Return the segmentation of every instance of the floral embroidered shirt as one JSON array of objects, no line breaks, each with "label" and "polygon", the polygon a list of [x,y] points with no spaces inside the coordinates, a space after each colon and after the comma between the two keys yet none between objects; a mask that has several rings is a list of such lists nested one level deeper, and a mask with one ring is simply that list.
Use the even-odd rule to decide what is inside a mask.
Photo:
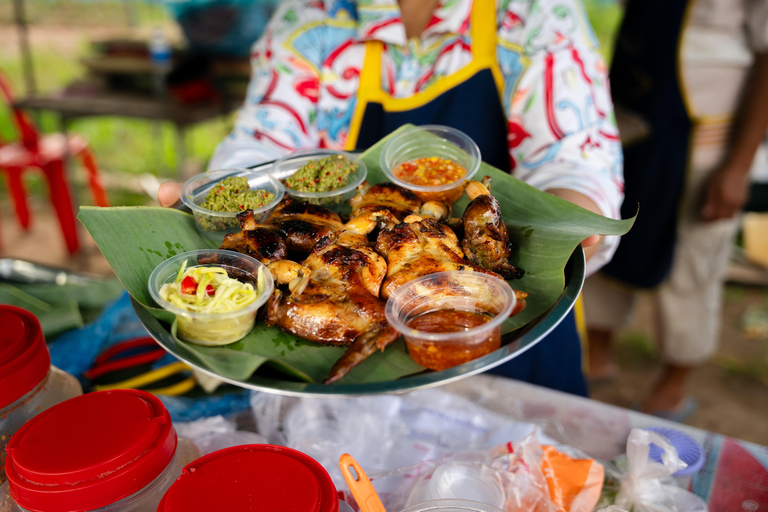
[{"label": "floral embroidered shirt", "polygon": [[[252,166],[298,149],[323,147],[343,149],[347,140],[365,53],[365,40],[379,40],[385,44],[381,62],[382,89],[392,97],[403,98],[428,88],[438,80],[459,70],[471,60],[470,12],[473,0],[441,0],[421,37],[407,39],[396,0],[283,0],[252,50],[252,75],[245,103],[238,113],[234,131],[219,145],[209,165],[213,168]],[[623,195],[622,157],[607,81],[608,70],[598,50],[598,44],[580,0],[497,0],[497,59],[504,81],[501,99],[508,123],[508,143],[514,176],[542,190],[561,188],[577,191],[591,198],[607,217],[618,218]],[[609,260],[619,240],[609,236],[588,264],[590,273]]]}]

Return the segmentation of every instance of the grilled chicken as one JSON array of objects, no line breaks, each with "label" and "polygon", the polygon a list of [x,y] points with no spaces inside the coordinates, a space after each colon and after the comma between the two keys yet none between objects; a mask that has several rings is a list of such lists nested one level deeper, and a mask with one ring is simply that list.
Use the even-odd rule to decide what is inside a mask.
[{"label": "grilled chicken", "polygon": [[371,186],[366,181],[358,187],[358,194],[349,201],[352,207],[352,217],[362,216],[376,212],[381,213],[387,211],[392,214],[391,224],[395,224],[404,220],[408,215],[417,214],[437,219],[445,218],[450,215],[450,206],[440,202],[432,201],[425,203],[411,191],[392,183],[386,182]]},{"label": "grilled chicken", "polygon": [[501,209],[497,199],[490,194],[490,177],[486,176],[482,183],[476,182],[469,182],[464,190],[472,200],[466,208],[462,217],[463,235],[461,245],[467,260],[484,268],[492,271],[507,279],[520,279],[525,272],[510,264],[509,260],[513,247],[509,239],[508,231],[501,214]]},{"label": "grilled chicken", "polygon": [[[265,220],[264,225],[273,226],[284,239],[289,252],[304,257],[310,253],[319,240],[341,230],[343,225],[339,216],[324,207],[294,200],[286,196]],[[242,227],[247,230],[247,225]]]},{"label": "grilled chicken", "polygon": [[379,233],[376,243],[376,251],[387,259],[388,270],[381,289],[381,297],[386,300],[400,286],[413,279],[436,272],[456,270],[476,271],[494,275],[496,274],[466,260],[457,237],[448,226],[434,219],[411,215],[405,221]]},{"label": "grilled chicken", "polygon": [[287,245],[284,237],[272,226],[266,226],[258,225],[254,219],[252,210],[246,210],[237,216],[242,231],[226,235],[220,248],[230,250],[249,255],[266,265],[274,261],[284,260],[287,256]]},{"label": "grilled chicken", "polygon": [[387,324],[384,313],[385,303],[378,296],[381,283],[386,273],[386,261],[367,245],[367,237],[363,234],[346,232],[341,234],[335,243],[330,236],[321,241],[301,266],[290,262],[278,262],[272,272],[279,275],[286,269],[284,278],[293,279],[290,284],[291,293],[286,295],[278,289],[270,300],[266,321],[302,338],[319,343],[333,345],[349,345],[348,349],[331,370],[325,383],[329,384],[343,377],[354,367],[377,350],[382,350],[398,338],[398,333]]},{"label": "grilled chicken", "polygon": [[399,223],[407,216],[418,212],[423,203],[413,192],[392,183],[385,182],[372,186],[365,182],[358,187],[358,194],[349,201],[352,207],[352,217],[385,210],[391,212]]}]

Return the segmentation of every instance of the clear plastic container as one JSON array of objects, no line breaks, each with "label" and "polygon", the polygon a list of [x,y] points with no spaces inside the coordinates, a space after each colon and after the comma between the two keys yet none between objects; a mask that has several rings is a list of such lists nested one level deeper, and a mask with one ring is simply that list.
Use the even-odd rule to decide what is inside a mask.
[{"label": "clear plastic container", "polygon": [[[186,252],[173,257],[158,265],[150,276],[148,285],[151,296],[163,308],[175,314],[177,319],[177,334],[180,339],[202,345],[213,346],[229,344],[243,338],[253,328],[257,311],[270,297],[274,288],[273,277],[263,264],[250,256],[232,251],[213,249],[205,249]],[[240,309],[225,313],[204,313],[191,311],[172,304],[161,297],[159,291],[163,284],[173,282],[185,261],[187,269],[200,266],[225,268],[231,276],[241,281],[250,282],[256,287],[260,279],[264,288],[256,301]],[[199,263],[212,260],[226,263]]]},{"label": "clear plastic container", "polygon": [[216,212],[199,206],[204,202],[209,191],[215,187],[217,183],[228,177],[247,177],[250,189],[255,190],[264,190],[275,195],[272,201],[253,211],[256,222],[262,222],[274,209],[284,196],[285,190],[281,183],[270,174],[265,172],[254,171],[247,169],[211,170],[191,178],[183,184],[180,192],[182,201],[192,211],[198,231],[206,237],[220,245],[227,234],[241,231],[236,215],[240,212]]},{"label": "clear plastic container", "polygon": [[353,510],[347,503],[339,499],[337,491],[329,474],[317,461],[302,452],[281,446],[265,444],[235,446],[214,452],[198,459],[184,468],[182,476],[172,485],[157,508],[157,512],[195,512],[251,510],[251,503],[259,502],[259,510],[311,510],[317,512],[349,512]]},{"label": "clear plastic container", "polygon": [[307,163],[334,155],[344,155],[359,166],[354,172],[348,176],[346,185],[333,191],[313,193],[296,191],[284,184],[285,193],[298,200],[322,206],[341,215],[348,215],[351,210],[349,200],[356,195],[358,186],[367,178],[367,168],[365,164],[359,157],[347,152],[324,149],[313,149],[311,150],[303,150],[286,155],[275,163],[270,172],[276,178],[282,183]]},{"label": "clear plastic container", "polygon": [[182,468],[200,455],[194,443],[177,437],[168,412],[157,397],[141,390],[116,390],[92,393],[69,400],[47,410],[21,428],[8,447],[8,480],[0,489],[0,512],[62,512],[85,511],[112,512],[154,512],[166,491],[182,472]]},{"label": "clear plastic container", "polygon": [[[399,287],[390,295],[385,308],[386,318],[390,325],[404,336],[408,347],[409,354],[415,362],[429,369],[441,370],[462,364],[492,352],[500,347],[502,323],[509,317],[516,304],[515,293],[506,281],[488,274],[471,271],[449,271],[422,276]],[[440,331],[444,325],[476,325],[476,320],[485,321],[478,325],[453,332],[431,332],[413,327],[415,321],[422,327],[426,319]]]},{"label": "clear plastic container", "polygon": [[66,400],[82,394],[82,387],[75,377],[50,365],[50,357],[39,322],[33,314],[23,309],[0,304],[0,323],[3,327],[0,337],[0,483],[5,482],[4,464],[6,456],[6,447],[14,433],[29,420],[50,407]]},{"label": "clear plastic container", "polygon": [[[387,178],[396,184],[412,191],[424,201],[441,201],[451,204],[459,199],[464,189],[464,182],[472,178],[478,171],[481,161],[481,155],[478,146],[469,136],[458,130],[446,126],[436,125],[424,125],[406,130],[390,138],[385,144],[380,155],[380,165]],[[448,159],[461,165],[466,170],[465,174],[452,182],[437,186],[417,185],[404,180],[397,176],[395,171],[402,163],[430,157],[436,157]]]},{"label": "clear plastic container", "polygon": [[407,501],[407,506],[442,499],[456,499],[477,502],[499,508],[504,508],[505,500],[505,490],[497,470],[488,466],[463,462],[449,462],[436,467],[432,473],[418,482],[414,487]]},{"label": "clear plastic container", "polygon": [[502,509],[485,504],[477,502],[465,500],[454,500],[447,499],[443,500],[433,500],[417,504],[409,507],[400,512],[505,512]]}]

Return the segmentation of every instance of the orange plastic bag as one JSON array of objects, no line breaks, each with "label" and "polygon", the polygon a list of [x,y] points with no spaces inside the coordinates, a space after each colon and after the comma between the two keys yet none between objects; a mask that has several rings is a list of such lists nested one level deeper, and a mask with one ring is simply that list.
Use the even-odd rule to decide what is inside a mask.
[{"label": "orange plastic bag", "polygon": [[604,469],[602,465],[591,459],[573,458],[551,446],[545,445],[542,449],[541,469],[547,482],[550,499],[559,512],[591,512],[599,501],[604,481]]}]

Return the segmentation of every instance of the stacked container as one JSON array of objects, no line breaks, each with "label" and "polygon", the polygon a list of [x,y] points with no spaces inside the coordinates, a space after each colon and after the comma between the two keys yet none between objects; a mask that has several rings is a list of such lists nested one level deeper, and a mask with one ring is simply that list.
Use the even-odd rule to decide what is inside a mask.
[{"label": "stacked container", "polygon": [[199,451],[191,442],[178,438],[169,414],[160,400],[152,394],[138,390],[117,390],[92,393],[71,399],[42,412],[19,429],[7,447],[6,469],[8,481],[0,487],[0,512],[68,512],[79,511],[120,512],[154,512],[164,493],[181,473],[183,467],[199,456]]},{"label": "stacked container", "polygon": [[23,309],[7,305],[0,305],[0,484],[6,479],[3,467],[6,455],[6,447],[12,435],[30,419],[50,407],[66,400],[82,394],[82,387],[75,377],[51,366],[51,358],[38,319],[31,313]]},{"label": "stacked container", "polygon": [[338,497],[337,491],[329,474],[317,461],[302,452],[276,445],[256,444],[236,446],[210,453],[185,467],[182,474],[165,495],[156,512],[208,512],[212,511],[295,512],[352,512],[352,508]]}]

